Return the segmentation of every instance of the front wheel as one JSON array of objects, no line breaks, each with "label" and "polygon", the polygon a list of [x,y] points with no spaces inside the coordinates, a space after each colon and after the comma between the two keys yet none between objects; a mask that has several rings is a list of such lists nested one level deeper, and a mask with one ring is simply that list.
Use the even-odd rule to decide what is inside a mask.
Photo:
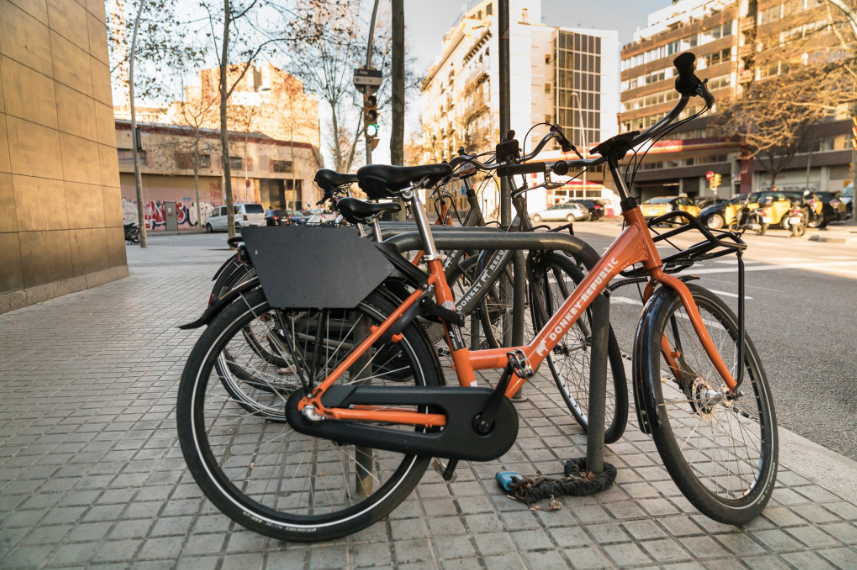
[{"label": "front wheel", "polygon": [[206,224],[205,229],[206,233],[213,233],[213,228],[211,224]]},{"label": "front wheel", "polygon": [[566,218],[566,221],[570,223],[571,223],[577,220],[573,214],[569,214]]},{"label": "front wheel", "polygon": [[802,237],[806,232],[806,228],[803,222],[799,223],[793,224],[790,227],[793,237]]},{"label": "front wheel", "polygon": [[542,220],[541,216],[540,216],[536,214],[532,216],[532,221],[536,223],[540,223]]},{"label": "front wheel", "polygon": [[[301,386],[300,377],[320,381],[396,307],[381,292],[374,292],[354,310],[275,311],[269,306],[261,289],[255,289],[225,308],[211,322],[190,353],[180,381],[176,413],[179,440],[189,470],[208,499],[226,515],[251,530],[285,541],[328,541],[360,530],[383,518],[414,490],[431,458],[377,450],[299,434],[281,419],[289,395]],[[440,385],[441,376],[429,342],[416,324],[410,324],[397,343],[375,344],[336,382],[400,387]],[[264,314],[276,314],[279,325],[272,340],[282,358],[292,362],[288,367],[268,364],[248,347],[243,331]],[[270,389],[256,393],[256,402],[239,401],[225,389],[218,376],[238,366]],[[381,430],[414,430],[418,427],[374,425]]]},{"label": "front wheel", "polygon": [[[635,355],[635,369],[642,375],[643,389],[655,395],[659,425],[653,432],[654,441],[668,472],[685,497],[704,514],[721,523],[735,525],[747,523],[761,513],[771,496],[775,485],[778,455],[777,425],[773,401],[764,370],[752,341],[745,335],[743,382],[734,398],[725,395],[725,384],[711,362],[692,326],[687,310],[675,290],[662,287],[649,302],[638,330]],[[737,317],[725,303],[712,292],[693,284],[687,284],[716,349],[733,375],[737,377],[738,335]],[[662,351],[664,338],[671,352],[671,367]]]}]

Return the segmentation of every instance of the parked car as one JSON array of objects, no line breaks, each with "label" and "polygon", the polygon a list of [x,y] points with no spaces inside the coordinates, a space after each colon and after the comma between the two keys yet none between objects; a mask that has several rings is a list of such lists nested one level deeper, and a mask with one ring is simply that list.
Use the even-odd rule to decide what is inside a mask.
[{"label": "parked car", "polygon": [[646,200],[642,205],[643,218],[647,220],[677,210],[685,211],[694,216],[698,215],[700,210],[698,206],[689,197],[683,196],[681,197],[659,197]]},{"label": "parked car", "polygon": [[701,210],[714,205],[727,201],[726,199],[715,197],[698,197],[694,198],[694,202]]},{"label": "parked car", "polygon": [[590,213],[585,207],[578,203],[572,202],[564,202],[566,203],[556,204],[543,211],[532,214],[532,222],[537,223],[544,221],[565,221],[569,222],[580,221],[586,221],[590,219]]},{"label": "parked car", "polygon": [[293,222],[299,224],[320,224],[324,222],[333,220],[334,216],[328,211],[322,208],[310,208],[305,210],[298,216],[294,216],[292,219]]},{"label": "parked car", "polygon": [[600,219],[604,216],[605,212],[604,204],[600,200],[584,199],[577,199],[567,202],[570,203],[575,203],[579,204],[588,210],[591,220],[595,221]]},{"label": "parked car", "polygon": [[[750,211],[759,207],[759,200],[770,198],[771,203],[767,208],[770,225],[788,229],[788,222],[791,208],[794,201],[801,202],[804,198],[802,192],[796,192],[761,191],[763,192],[754,192],[748,195],[740,195],[726,201],[706,207],[699,214],[698,218],[708,229],[719,229],[737,225],[737,215],[745,205]],[[807,202],[815,197],[811,192],[806,198]],[[820,205],[812,204],[817,208],[820,214]],[[809,215],[812,219],[812,211]]]},{"label": "parked car", "polygon": [[[239,232],[242,227],[253,226],[261,226],[266,224],[265,211],[262,205],[257,203],[234,204],[234,216],[235,230]],[[214,209],[207,219],[205,228],[207,232],[224,231],[228,231],[228,218],[226,206],[219,206]]]},{"label": "parked car", "polygon": [[829,222],[843,220],[846,218],[847,208],[846,204],[840,199],[841,192],[836,192],[820,191],[815,193],[821,201],[823,206],[822,213],[822,221],[816,226],[810,225],[810,227],[825,227]]},{"label": "parked car", "polygon": [[302,216],[301,212],[294,210],[289,210],[278,209],[274,210],[266,210],[265,214],[266,226],[273,226],[288,225],[292,223],[293,218]]}]

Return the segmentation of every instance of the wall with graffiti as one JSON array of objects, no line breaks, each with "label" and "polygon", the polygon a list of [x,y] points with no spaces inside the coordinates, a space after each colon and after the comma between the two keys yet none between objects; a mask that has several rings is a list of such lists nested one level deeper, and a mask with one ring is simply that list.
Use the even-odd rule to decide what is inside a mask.
[{"label": "wall with graffiti", "polygon": [[[166,216],[165,207],[168,202],[175,202],[177,226],[179,230],[200,227],[200,222],[203,224],[214,208],[222,204],[220,179],[201,177],[199,182],[200,210],[201,220],[197,219],[197,208],[194,200],[195,190],[192,185],[193,177],[167,177],[143,175],[144,197],[144,218],[147,231],[162,231],[166,229]],[[132,174],[129,181],[123,173],[121,183],[123,216],[125,224],[138,223],[136,191]],[[187,188],[189,181],[192,187]]]}]

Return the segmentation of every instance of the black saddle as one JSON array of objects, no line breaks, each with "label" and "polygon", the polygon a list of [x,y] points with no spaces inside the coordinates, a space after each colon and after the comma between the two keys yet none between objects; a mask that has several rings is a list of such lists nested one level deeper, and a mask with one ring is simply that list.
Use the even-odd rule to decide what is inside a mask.
[{"label": "black saddle", "polygon": [[377,215],[387,212],[397,212],[401,210],[401,205],[396,202],[373,203],[360,200],[353,198],[342,198],[336,203],[336,207],[346,220],[353,224],[362,223],[366,223],[368,219]]},{"label": "black saddle", "polygon": [[330,191],[344,185],[353,183],[358,181],[357,175],[351,174],[342,174],[329,169],[322,169],[316,172],[314,180],[322,189]]},{"label": "black saddle", "polygon": [[359,169],[357,173],[358,182],[360,187],[370,199],[377,199],[393,197],[400,191],[428,176],[428,186],[432,186],[445,176],[451,174],[451,168],[447,163],[430,165],[407,167],[388,165],[368,165]]}]

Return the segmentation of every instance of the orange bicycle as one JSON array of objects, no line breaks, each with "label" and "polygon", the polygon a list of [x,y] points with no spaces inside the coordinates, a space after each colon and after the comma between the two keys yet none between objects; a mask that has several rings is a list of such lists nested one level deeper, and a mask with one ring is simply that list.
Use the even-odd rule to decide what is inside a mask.
[{"label": "orange bicycle", "polygon": [[[619,162],[631,150],[668,132],[692,96],[701,96],[709,109],[714,99],[694,73],[692,53],[676,58],[678,105],[648,131],[620,134],[592,149],[600,157],[539,166],[547,173],[607,164],[618,187],[626,228],[527,346],[470,351],[460,335],[461,316],[457,313],[428,222],[414,187],[429,187],[450,172],[448,164],[413,167],[367,166],[358,171],[359,183],[370,198],[395,195],[411,202],[428,273],[414,272],[365,239],[343,239],[343,229],[328,237],[323,227],[263,233],[248,227],[246,250],[260,276],[261,286],[238,293],[232,303],[206,319],[208,326],[190,354],[178,391],[177,422],[182,449],[190,471],[208,498],[227,515],[248,528],[283,540],[324,541],[355,532],[383,518],[411,494],[433,457],[451,459],[447,471],[459,460],[492,461],[509,451],[518,433],[518,414],[509,399],[554,350],[573,350],[566,337],[594,300],[619,283],[646,281],[645,302],[634,344],[633,383],[640,429],[651,434],[668,472],[686,498],[704,514],[726,524],[743,524],[759,514],[770,499],[776,480],[777,432],[773,401],[760,359],[743,326],[743,300],[737,315],[713,293],[673,274],[696,261],[735,252],[739,257],[746,245],[732,232],[713,234],[685,212],[673,212],[651,221],[656,224],[683,218],[687,223],[654,238],[619,171]],[[273,312],[278,318],[266,334],[288,365],[272,371],[257,360],[243,363],[249,372],[293,378],[295,388],[290,393],[271,391],[285,410],[285,423],[235,407],[217,379],[217,364],[233,343],[242,344],[242,328]],[[416,319],[418,315],[444,323],[458,386],[447,386],[435,351]],[[705,240],[662,260],[654,243],[695,228]],[[284,278],[283,263],[262,263],[284,252],[304,260],[303,280]],[[477,370],[504,370],[494,388],[478,386]],[[382,282],[397,278],[413,291],[404,299],[389,294]],[[509,174],[533,172],[534,165],[509,162],[497,168]],[[325,248],[332,243],[322,263],[299,255],[305,248]],[[317,280],[318,275],[337,275],[350,275],[346,283]],[[743,272],[739,272],[739,291],[743,293]]]}]

